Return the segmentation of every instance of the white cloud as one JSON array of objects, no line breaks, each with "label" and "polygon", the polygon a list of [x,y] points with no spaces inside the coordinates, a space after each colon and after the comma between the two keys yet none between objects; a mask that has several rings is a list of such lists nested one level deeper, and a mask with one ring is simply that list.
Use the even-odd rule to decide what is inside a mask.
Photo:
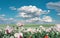
[{"label": "white cloud", "polygon": [[29,13],[34,13],[41,14],[49,12],[49,9],[48,11],[40,9],[35,6],[30,5],[28,6],[23,6],[19,8],[18,7],[18,11],[23,11]]},{"label": "white cloud", "polygon": [[4,21],[8,20],[8,19],[0,16],[0,20]]},{"label": "white cloud", "polygon": [[48,16],[44,16],[43,18],[39,18],[39,17],[32,18],[28,20],[25,21],[27,22],[38,22],[36,21],[44,22],[53,22],[53,21],[52,17]]},{"label": "white cloud", "polygon": [[26,17],[24,16],[28,17],[26,16],[31,17],[35,17],[33,18],[38,17],[40,16],[40,15],[49,13],[50,11],[49,10],[45,11],[47,10],[43,10],[39,8],[38,8],[35,6],[30,5],[28,6],[23,6],[19,8],[18,7],[19,15],[19,16]]},{"label": "white cloud", "polygon": [[37,8],[36,6],[30,6],[32,5],[28,6],[24,6],[18,9],[19,10],[29,12],[33,13],[34,12],[39,12],[43,10]]},{"label": "white cloud", "polygon": [[0,16],[4,17],[5,15],[6,14],[1,14]]},{"label": "white cloud", "polygon": [[14,20],[14,18],[10,18],[7,20]]},{"label": "white cloud", "polygon": [[25,14],[27,13],[22,12],[20,13],[19,13],[21,17],[30,17],[32,16]]},{"label": "white cloud", "polygon": [[17,10],[17,7],[16,9],[13,5],[12,7],[8,7],[12,10]]},{"label": "white cloud", "polygon": [[58,2],[51,2],[47,3],[47,8],[49,9],[53,9],[57,11],[59,14],[60,12],[60,1]]},{"label": "white cloud", "polygon": [[59,16],[60,16],[60,13],[56,14]]},{"label": "white cloud", "polygon": [[1,14],[0,17],[0,22],[7,23],[11,23],[16,22],[16,19],[14,18],[9,18],[5,17],[6,15],[5,14]]},{"label": "white cloud", "polygon": [[10,18],[0,17],[0,23],[1,21],[6,24],[16,23],[17,20],[13,18]]},{"label": "white cloud", "polygon": [[5,16],[5,14],[0,15],[3,16]]},{"label": "white cloud", "polygon": [[5,20],[7,19],[4,19],[5,15],[6,14],[1,14],[0,16],[0,20]]},{"label": "white cloud", "polygon": [[53,19],[49,16],[44,16],[42,19],[42,21],[47,22],[53,22]]},{"label": "white cloud", "polygon": [[12,18],[7,18],[0,16],[0,20],[5,21],[14,21],[16,19]]},{"label": "white cloud", "polygon": [[[42,10],[43,9],[37,8],[36,6],[29,5],[29,6],[23,6],[17,9],[19,12],[17,17],[22,17],[22,18],[25,18],[25,20],[26,22],[37,22],[37,21],[42,21],[42,19],[40,17],[42,14],[48,14],[50,12],[50,10]],[[51,23],[51,19],[49,19]],[[44,20],[44,19],[43,19]]]},{"label": "white cloud", "polygon": [[25,21],[27,22],[34,22],[41,21],[41,19],[37,17],[33,18],[32,18],[28,20]]},{"label": "white cloud", "polygon": [[9,18],[5,17],[6,15],[5,14],[1,14],[0,17],[0,21],[6,22],[7,21],[12,22],[10,21],[15,21],[15,19],[13,18]]},{"label": "white cloud", "polygon": [[30,19],[32,20],[40,20],[40,18],[36,17],[34,18]]}]

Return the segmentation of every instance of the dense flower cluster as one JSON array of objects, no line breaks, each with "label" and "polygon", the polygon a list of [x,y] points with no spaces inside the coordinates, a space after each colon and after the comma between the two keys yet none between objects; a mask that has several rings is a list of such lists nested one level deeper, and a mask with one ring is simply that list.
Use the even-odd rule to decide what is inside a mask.
[{"label": "dense flower cluster", "polygon": [[[37,28],[24,28],[23,26],[19,27],[20,26],[15,27],[11,27],[7,25],[6,28],[7,29],[2,29],[4,30],[0,29],[0,38],[60,38],[60,29],[59,25],[56,25],[48,28],[46,27],[41,26]],[[19,25],[19,24],[18,23],[18,25]]]}]

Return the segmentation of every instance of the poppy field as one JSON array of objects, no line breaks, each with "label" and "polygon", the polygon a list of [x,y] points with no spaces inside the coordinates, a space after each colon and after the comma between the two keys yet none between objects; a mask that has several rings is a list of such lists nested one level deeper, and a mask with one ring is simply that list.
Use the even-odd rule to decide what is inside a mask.
[{"label": "poppy field", "polygon": [[[52,24],[54,25],[50,24],[44,24],[46,25],[42,24],[38,25],[34,24],[28,25],[29,24],[26,25],[22,24],[18,24],[16,25],[12,24],[10,25],[0,25],[1,26],[0,29],[0,38],[60,38],[60,27],[59,26],[60,24],[54,24],[56,25]],[[49,25],[49,26],[48,27],[48,25]],[[3,27],[2,28],[2,26],[3,26]]]}]

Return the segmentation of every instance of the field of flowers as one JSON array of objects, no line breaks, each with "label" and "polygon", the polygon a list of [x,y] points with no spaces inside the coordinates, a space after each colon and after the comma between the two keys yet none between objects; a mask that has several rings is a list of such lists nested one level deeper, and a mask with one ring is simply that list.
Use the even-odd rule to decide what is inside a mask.
[{"label": "field of flowers", "polygon": [[[35,25],[37,26],[33,25],[27,25],[29,26],[22,24],[18,24],[20,23],[16,24],[14,27],[14,25],[12,26],[6,25],[4,28],[0,27],[0,38],[60,38],[60,24],[55,24],[54,26],[52,25],[50,26],[49,24],[47,28],[47,25],[43,26],[44,25]],[[3,26],[3,25],[2,24],[2,26]],[[27,29],[27,27],[28,27],[28,28]],[[35,28],[34,29],[34,27],[35,27]]]}]

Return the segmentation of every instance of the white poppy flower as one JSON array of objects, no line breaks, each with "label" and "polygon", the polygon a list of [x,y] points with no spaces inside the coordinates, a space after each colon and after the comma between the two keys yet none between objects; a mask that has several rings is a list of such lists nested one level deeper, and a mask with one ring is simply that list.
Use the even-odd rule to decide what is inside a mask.
[{"label": "white poppy flower", "polygon": [[13,35],[17,38],[22,38],[23,37],[23,33],[16,33]]}]

